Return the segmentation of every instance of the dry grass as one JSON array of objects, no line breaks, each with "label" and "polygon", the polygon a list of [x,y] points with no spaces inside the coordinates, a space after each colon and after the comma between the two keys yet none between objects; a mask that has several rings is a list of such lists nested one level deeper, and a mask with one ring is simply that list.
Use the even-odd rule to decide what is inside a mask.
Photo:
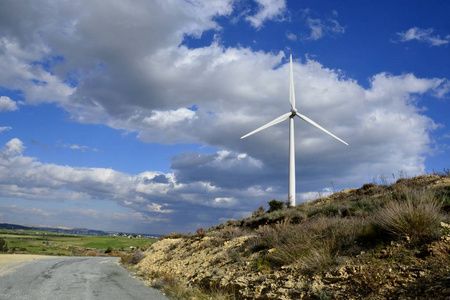
[{"label": "dry grass", "polygon": [[399,199],[390,202],[375,215],[375,223],[395,238],[410,237],[412,244],[421,244],[438,238],[440,234],[440,229],[439,224],[444,218],[441,212],[441,203],[435,197],[432,191],[422,189],[415,191],[409,189],[404,191]]},{"label": "dry grass", "polygon": [[187,286],[183,283],[177,281],[175,277],[174,277],[169,274],[153,274],[153,276],[159,279],[153,283],[153,287],[159,289],[163,291],[165,295],[171,299],[177,300],[181,299],[192,300],[232,300],[236,299],[233,294],[227,292],[223,290],[216,288],[209,288],[207,291],[198,287]]},{"label": "dry grass", "polygon": [[[248,246],[252,252],[258,252],[263,250],[264,260],[270,263],[273,267],[285,265],[295,264],[299,266],[307,273],[323,269],[335,264],[337,255],[357,254],[361,249],[356,243],[360,238],[366,234],[368,225],[366,221],[358,218],[350,219],[336,218],[316,218],[300,224],[292,224],[285,222],[277,224],[274,226],[264,226],[257,230],[257,238],[249,240]],[[261,261],[256,265],[261,265]]]},{"label": "dry grass", "polygon": [[130,254],[124,255],[121,256],[121,263],[127,265],[135,265],[137,264],[144,259],[146,255],[142,252],[141,251],[137,251],[135,252]]}]

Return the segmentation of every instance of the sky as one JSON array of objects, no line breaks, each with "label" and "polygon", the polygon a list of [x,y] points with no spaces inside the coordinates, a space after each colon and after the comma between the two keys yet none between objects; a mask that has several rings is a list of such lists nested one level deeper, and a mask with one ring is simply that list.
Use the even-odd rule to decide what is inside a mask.
[{"label": "sky", "polygon": [[295,123],[297,204],[347,188],[356,188],[367,182],[383,182],[449,169],[450,119],[450,34],[450,1],[404,0],[393,1],[257,0],[86,0],[52,1],[2,0],[0,4],[0,222],[54,226],[80,227],[103,230],[155,234],[190,232],[247,216],[272,199],[286,200],[288,186],[288,121],[241,140],[241,136],[289,111],[289,55],[293,56],[294,85],[298,110],[350,144],[346,146],[299,119]]}]

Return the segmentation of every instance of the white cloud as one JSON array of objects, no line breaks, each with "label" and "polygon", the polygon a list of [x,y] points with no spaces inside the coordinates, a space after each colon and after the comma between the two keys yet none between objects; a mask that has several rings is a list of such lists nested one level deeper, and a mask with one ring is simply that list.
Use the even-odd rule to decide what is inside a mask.
[{"label": "white cloud", "polygon": [[177,123],[184,122],[197,119],[195,111],[185,108],[179,108],[179,109],[167,111],[154,111],[152,116],[144,118],[143,121],[146,124],[157,127],[162,128],[166,128],[174,125]]},{"label": "white cloud", "polygon": [[8,131],[12,129],[12,127],[6,126],[1,126],[0,129],[0,133],[6,131]]},{"label": "white cloud", "polygon": [[215,207],[232,207],[236,205],[237,203],[236,199],[235,199],[231,197],[216,197],[212,202],[212,206]]},{"label": "white cloud", "polygon": [[16,156],[22,154],[22,153],[25,149],[24,145],[23,144],[19,139],[15,138],[7,142],[5,146],[1,151],[2,156],[8,158]]},{"label": "white cloud", "polygon": [[299,194],[299,198],[300,198],[302,202],[311,201],[315,200],[319,198],[326,197],[332,194],[333,194],[333,190],[330,188],[323,188],[323,189],[316,191],[304,192]]},{"label": "white cloud", "polygon": [[292,41],[296,41],[297,39],[297,35],[294,34],[290,32],[287,32],[286,35],[287,38]]},{"label": "white cloud", "polygon": [[15,111],[19,109],[16,102],[10,99],[9,97],[5,96],[1,96],[0,99],[0,112],[3,111]]},{"label": "white cloud", "polygon": [[174,212],[174,210],[168,209],[161,209],[165,206],[167,206],[167,204],[160,205],[156,203],[150,203],[152,204],[148,204],[147,207],[148,211],[158,213],[170,213]]},{"label": "white cloud", "polygon": [[306,39],[312,40],[316,40],[321,39],[324,35],[329,34],[338,35],[336,34],[341,34],[345,33],[345,27],[340,24],[337,20],[338,15],[336,11],[333,11],[333,16],[326,19],[322,19],[318,17],[311,17],[313,11],[309,9],[304,10],[304,14],[306,21],[307,25],[311,31],[310,35]]},{"label": "white cloud", "polygon": [[279,18],[282,18],[286,11],[286,0],[255,0],[259,7],[258,11],[255,15],[251,16],[247,16],[245,19],[250,22],[252,26],[258,29],[262,27],[263,23],[267,20],[271,20]]},{"label": "white cloud", "polygon": [[439,35],[433,35],[434,29],[432,28],[424,29],[416,27],[413,27],[404,32],[398,32],[397,34],[399,37],[399,41],[404,42],[415,40],[419,42],[426,43],[432,46],[438,46],[447,45],[450,41],[449,35],[442,39]]},{"label": "white cloud", "polygon": [[7,205],[3,205],[1,206],[0,206],[2,211],[6,212],[8,215],[11,214],[16,214],[28,217],[29,219],[30,215],[36,215],[41,216],[48,217],[53,215],[54,214],[43,210],[39,208],[31,207],[18,207],[17,205],[13,205],[5,206]]},{"label": "white cloud", "polygon": [[[12,38],[0,37],[0,47],[3,51],[0,54],[0,69],[9,71],[0,73],[0,85],[10,89],[23,91],[27,103],[31,103],[35,104],[44,102],[53,103],[51,102],[64,103],[75,90],[66,84],[58,77],[42,69],[41,66],[31,64],[36,60],[43,59],[47,54],[48,49],[44,50],[35,45],[29,45],[30,49],[24,50],[18,41]],[[0,99],[0,110],[18,110],[17,103],[7,97],[3,96]]]},{"label": "white cloud", "polygon": [[97,152],[101,152],[99,149],[90,147],[85,145],[81,145],[64,143],[59,143],[58,142],[57,147],[67,148],[73,150],[84,152],[88,151]]}]

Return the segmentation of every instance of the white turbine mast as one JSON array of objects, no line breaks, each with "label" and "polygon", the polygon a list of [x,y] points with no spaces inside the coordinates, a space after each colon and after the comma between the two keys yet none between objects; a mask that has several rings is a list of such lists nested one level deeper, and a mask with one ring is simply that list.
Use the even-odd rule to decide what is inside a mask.
[{"label": "white turbine mast", "polygon": [[326,133],[346,145],[349,145],[347,143],[324,128],[315,122],[304,115],[299,113],[296,108],[295,103],[295,96],[293,75],[292,56],[290,54],[290,100],[291,108],[290,112],[284,114],[270,122],[245,135],[240,138],[243,139],[260,131],[284,121],[289,118],[289,187],[288,198],[290,206],[295,206],[296,201],[295,200],[296,193],[295,190],[295,185],[296,181],[295,176],[295,154],[294,131],[294,120],[295,116],[296,116],[313,126]]}]

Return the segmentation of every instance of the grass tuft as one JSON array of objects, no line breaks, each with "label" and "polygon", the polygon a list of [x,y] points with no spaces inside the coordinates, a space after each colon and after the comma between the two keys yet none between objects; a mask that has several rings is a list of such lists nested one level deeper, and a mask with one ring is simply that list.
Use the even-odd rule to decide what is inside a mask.
[{"label": "grass tuft", "polygon": [[382,228],[388,233],[395,238],[409,237],[412,244],[420,244],[437,239],[440,235],[440,222],[444,220],[444,216],[441,213],[441,203],[435,198],[434,193],[428,190],[422,190],[414,191],[408,190],[398,199],[390,202],[375,215],[375,224]]}]

